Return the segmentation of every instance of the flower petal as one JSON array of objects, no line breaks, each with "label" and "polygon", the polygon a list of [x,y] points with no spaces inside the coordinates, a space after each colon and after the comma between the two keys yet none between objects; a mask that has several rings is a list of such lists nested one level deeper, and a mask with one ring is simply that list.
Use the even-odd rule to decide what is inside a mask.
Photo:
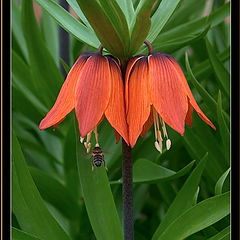
[{"label": "flower petal", "polygon": [[188,84],[186,79],[183,73],[181,68],[177,62],[173,57],[169,56],[168,57],[170,61],[171,61],[172,65],[182,82],[182,84],[184,87],[184,89],[190,101],[190,103],[192,106],[194,108],[201,119],[214,129],[216,130],[216,128],[213,124],[202,111],[199,107],[194,98]]},{"label": "flower petal", "polygon": [[128,144],[128,131],[127,127],[126,118],[125,108],[123,83],[121,71],[119,66],[113,59],[109,58],[109,64],[111,73],[112,89],[110,98],[108,106],[105,112],[105,115],[107,119],[111,125],[124,139]]},{"label": "flower petal", "polygon": [[191,128],[192,124],[192,118],[193,108],[189,101],[189,98],[188,101],[188,110],[185,120],[186,125],[190,126]]},{"label": "flower petal", "polygon": [[52,108],[41,122],[38,129],[42,130],[54,125],[58,125],[65,117],[68,113],[72,111],[74,107],[75,97],[75,89],[78,77],[84,64],[89,56],[90,55],[86,55],[82,54],[77,60],[73,66],[68,74],[66,79],[62,87],[55,103],[53,107]]},{"label": "flower petal", "polygon": [[153,105],[163,120],[165,122],[171,127],[178,132],[183,135],[184,133],[185,118],[187,113],[188,107],[187,97],[182,85],[181,80],[172,65],[168,58],[163,54],[155,54],[149,56],[149,87],[151,96],[151,100]]},{"label": "flower petal", "polygon": [[110,95],[111,89],[111,75],[107,58],[98,54],[89,58],[82,69],[76,88],[75,97],[75,107],[76,115],[78,120],[80,133],[83,138],[98,124],[102,117],[104,113],[109,102]]},{"label": "flower petal", "polygon": [[128,76],[126,83],[128,83],[128,103],[127,122],[129,126],[129,142],[132,147],[134,146],[136,142],[138,137],[142,131],[144,123],[146,122],[149,116],[150,112],[150,105],[148,89],[148,70],[147,57],[143,57],[138,60],[135,64],[131,72],[129,69]]},{"label": "flower petal", "polygon": [[128,94],[128,83],[129,79],[132,69],[137,61],[145,55],[138,55],[133,57],[128,61],[128,62],[125,75],[125,96],[126,110],[126,114],[128,111],[128,97],[129,99]]},{"label": "flower petal", "polygon": [[[143,139],[153,124],[153,114],[151,110],[149,117],[143,126],[143,127],[142,131],[140,135]],[[152,108],[150,109],[152,110]]]}]

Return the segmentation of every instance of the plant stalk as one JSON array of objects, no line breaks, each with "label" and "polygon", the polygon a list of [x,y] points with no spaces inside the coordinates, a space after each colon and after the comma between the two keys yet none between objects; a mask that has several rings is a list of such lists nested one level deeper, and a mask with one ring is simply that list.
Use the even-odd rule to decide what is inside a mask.
[{"label": "plant stalk", "polygon": [[133,240],[134,238],[134,229],[133,208],[133,193],[132,172],[132,150],[130,146],[123,140],[122,141],[122,152],[123,156],[122,169],[122,188],[123,208],[123,222],[124,240]]}]

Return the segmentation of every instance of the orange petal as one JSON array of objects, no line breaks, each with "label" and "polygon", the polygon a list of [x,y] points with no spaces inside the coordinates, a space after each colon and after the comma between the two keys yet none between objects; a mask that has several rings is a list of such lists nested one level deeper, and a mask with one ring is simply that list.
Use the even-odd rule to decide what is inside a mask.
[{"label": "orange petal", "polygon": [[143,57],[137,61],[131,71],[128,72],[128,76],[127,80],[129,92],[128,90],[128,103],[127,122],[129,126],[129,142],[132,148],[136,142],[138,137],[142,131],[144,123],[146,122],[149,116],[150,112],[150,104],[148,90],[148,70],[147,57]]},{"label": "orange petal", "polygon": [[189,98],[188,101],[188,110],[185,120],[186,125],[190,126],[191,128],[192,124],[192,118],[193,108],[189,101]]},{"label": "orange petal", "polygon": [[168,58],[163,54],[155,54],[149,56],[149,85],[152,103],[155,108],[164,121],[171,127],[178,132],[183,135],[184,133],[185,118],[187,113],[188,107],[187,97],[182,85],[178,75],[172,65]]},{"label": "orange petal", "polygon": [[138,55],[133,57],[128,61],[127,65],[125,77],[125,96],[126,110],[126,114],[128,111],[128,83],[129,79],[132,69],[133,68],[135,63],[141,58],[145,55]]},{"label": "orange petal", "polygon": [[66,79],[62,87],[55,103],[53,107],[52,108],[41,122],[38,129],[42,130],[54,125],[58,124],[64,119],[67,114],[73,110],[75,103],[74,105],[75,99],[75,89],[78,77],[84,64],[89,56],[88,55],[84,55],[82,54],[77,60],[73,66],[68,74]]},{"label": "orange petal", "polygon": [[124,139],[128,144],[128,132],[126,120],[125,110],[124,93],[122,76],[121,71],[119,66],[113,59],[109,58],[109,63],[111,74],[112,89],[110,98],[108,106],[105,112],[105,115],[107,119],[111,125]]},{"label": "orange petal", "polygon": [[147,133],[152,125],[153,123],[153,115],[151,110],[149,117],[148,118],[148,119],[143,126],[143,127],[142,131],[140,135],[143,139]]},{"label": "orange petal", "polygon": [[169,56],[168,55],[169,60],[170,60],[173,67],[181,80],[182,84],[187,95],[189,97],[190,103],[192,106],[194,108],[201,119],[214,129],[216,130],[216,128],[213,124],[202,111],[199,107],[194,98],[188,84],[186,79],[183,73],[181,68],[177,62],[173,57]]},{"label": "orange petal", "polygon": [[86,136],[89,132],[93,130],[97,125],[101,119],[106,109],[109,102],[110,95],[111,89],[111,74],[108,61],[106,57],[105,57],[98,54],[93,56],[89,57],[87,61],[82,69],[76,88],[75,97],[75,107],[76,115],[78,120],[80,133],[82,137]]}]

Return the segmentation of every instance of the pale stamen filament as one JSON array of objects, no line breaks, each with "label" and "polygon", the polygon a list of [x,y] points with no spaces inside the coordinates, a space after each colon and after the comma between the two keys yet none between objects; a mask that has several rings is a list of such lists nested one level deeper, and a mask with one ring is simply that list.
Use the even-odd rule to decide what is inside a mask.
[{"label": "pale stamen filament", "polygon": [[91,133],[93,132],[91,132],[87,134],[87,138],[85,143],[84,141],[84,145],[87,150],[87,153],[89,153],[91,148],[91,141],[90,143],[91,137]]},{"label": "pale stamen filament", "polygon": [[[157,110],[153,109],[153,120],[154,124],[155,140],[155,145],[156,149],[160,152],[162,152],[162,144],[163,138],[166,138],[166,149],[169,150],[171,146],[171,141],[168,137],[168,136],[165,123],[163,120],[156,111]],[[161,123],[161,127],[160,129],[160,125]],[[162,133],[163,135],[163,137],[162,137]],[[162,128],[162,132],[161,130]]]},{"label": "pale stamen filament", "polygon": [[99,147],[99,135],[97,129],[97,125],[94,129],[95,138],[96,142],[95,147]]}]

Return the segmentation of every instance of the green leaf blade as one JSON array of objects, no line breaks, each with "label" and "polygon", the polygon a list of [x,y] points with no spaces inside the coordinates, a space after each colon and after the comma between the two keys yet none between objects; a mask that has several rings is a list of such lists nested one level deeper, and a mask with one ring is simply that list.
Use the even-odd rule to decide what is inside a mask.
[{"label": "green leaf blade", "polygon": [[159,240],[171,239],[172,240],[184,239],[192,234],[201,230],[213,224],[228,215],[230,211],[230,192],[223,194],[210,198],[199,203],[184,213],[179,217],[169,226],[165,230],[158,239]]},{"label": "green leaf blade", "polygon": [[199,182],[206,163],[207,158],[207,154],[206,154],[196,167],[188,178],[171,205],[168,210],[160,225],[159,225],[152,238],[152,240],[158,240],[162,234],[165,229],[181,214],[186,210],[192,207],[193,200],[196,193]]},{"label": "green leaf blade", "polygon": [[113,236],[117,240],[123,240],[123,234],[120,221],[115,205],[109,182],[107,176],[106,171],[103,166],[92,170],[92,166],[91,159],[84,157],[85,148],[79,141],[78,130],[76,125],[76,140],[78,169],[84,200],[90,221],[94,232],[97,239],[112,240]]},{"label": "green leaf blade", "polygon": [[13,165],[12,169],[13,177],[13,210],[22,229],[28,232],[37,236],[42,240],[71,240],[65,232],[56,221],[50,213],[46,207],[32,179],[28,169],[20,146],[16,137],[14,133],[13,134],[12,144],[13,148]]}]

